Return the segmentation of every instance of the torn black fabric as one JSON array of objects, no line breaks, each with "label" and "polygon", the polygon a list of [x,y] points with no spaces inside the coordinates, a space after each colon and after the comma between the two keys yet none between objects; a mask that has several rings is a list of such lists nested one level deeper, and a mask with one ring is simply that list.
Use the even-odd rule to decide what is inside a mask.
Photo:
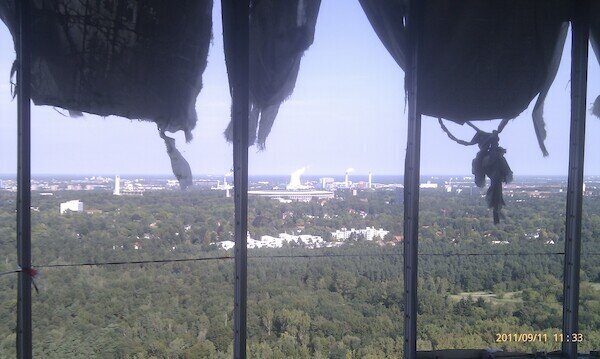
[{"label": "torn black fabric", "polygon": [[193,185],[193,181],[191,169],[189,163],[185,159],[180,152],[176,147],[174,139],[165,135],[165,132],[159,128],[159,133],[160,137],[164,140],[166,147],[167,153],[169,156],[173,173],[179,182],[181,190],[184,190]]},{"label": "torn black fabric", "polygon": [[[556,74],[566,34],[564,25],[568,20],[569,0],[491,0],[487,1],[473,0],[456,1],[438,0],[423,1],[423,20],[418,26],[420,30],[418,61],[419,75],[419,109],[422,114],[444,118],[459,123],[470,121],[515,118],[526,109],[535,97],[539,95],[534,116],[534,124],[542,151],[546,154],[543,144],[545,133],[542,111],[545,95]],[[373,27],[381,40],[405,72],[411,70],[406,67],[408,43],[404,21],[407,11],[404,1],[360,0]]]},{"label": "torn black fabric", "polygon": [[563,50],[567,35],[568,29],[568,23],[564,22],[559,33],[557,42],[554,48],[554,54],[547,68],[546,77],[540,91],[532,112],[532,117],[534,129],[539,146],[544,156],[548,156],[549,154],[545,145],[545,140],[547,136],[546,127],[543,115],[544,105],[546,97],[559,69]]},{"label": "torn black fabric", "polygon": [[[597,61],[600,63],[600,1],[591,1],[590,18],[590,41]],[[596,117],[600,117],[600,95],[597,95],[593,104],[591,111]]]},{"label": "torn black fabric", "polygon": [[[250,114],[249,123],[249,145],[257,144],[260,148],[264,147],[266,139],[270,132],[282,102],[286,100],[292,93],[295,86],[299,70],[301,59],[304,53],[313,42],[317,17],[320,5],[320,0],[257,0],[251,1],[249,59]],[[232,123],[225,131],[225,135],[228,141],[232,141]],[[230,82],[235,74],[230,73]],[[226,43],[226,57],[228,52]]]},{"label": "torn black fabric", "polygon": [[[46,105],[63,108],[73,113],[83,112],[104,116],[114,115],[155,122],[164,132],[184,131],[187,140],[191,140],[197,117],[194,104],[202,86],[202,75],[205,69],[212,30],[212,0],[179,0],[175,5],[172,1],[154,0],[139,1],[131,0],[97,1],[63,0],[32,0],[31,83],[31,97],[36,105]],[[15,0],[0,1],[0,17],[10,30],[17,48],[18,44],[15,12]]]},{"label": "torn black fabric", "polygon": [[377,0],[359,0],[364,12],[376,33],[390,54],[401,68],[406,70],[407,62],[407,51],[409,47],[408,38],[404,19],[408,12],[407,0],[389,0],[385,1]]}]

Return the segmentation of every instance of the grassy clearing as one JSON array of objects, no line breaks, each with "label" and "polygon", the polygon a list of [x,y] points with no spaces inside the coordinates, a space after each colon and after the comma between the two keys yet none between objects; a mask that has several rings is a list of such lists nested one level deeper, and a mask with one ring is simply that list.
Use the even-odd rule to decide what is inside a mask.
[{"label": "grassy clearing", "polygon": [[587,284],[589,284],[592,288],[596,290],[600,290],[600,283],[587,282]]},{"label": "grassy clearing", "polygon": [[523,301],[517,296],[521,293],[520,291],[514,292],[509,292],[505,293],[501,298],[496,294],[491,292],[476,291],[474,292],[462,292],[456,295],[450,295],[450,299],[457,301],[467,298],[471,298],[472,300],[476,300],[482,298],[486,301],[492,304],[497,304],[518,303]]}]

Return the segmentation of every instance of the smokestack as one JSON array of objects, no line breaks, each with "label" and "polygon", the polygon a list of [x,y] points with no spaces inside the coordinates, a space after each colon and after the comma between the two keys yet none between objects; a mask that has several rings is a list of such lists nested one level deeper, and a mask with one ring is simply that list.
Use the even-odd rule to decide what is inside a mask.
[{"label": "smokestack", "polygon": [[368,177],[368,188],[371,189],[372,187],[372,174],[373,173],[369,172]]},{"label": "smokestack", "polygon": [[224,178],[223,183],[224,181],[224,186],[227,186],[227,179],[225,179],[229,176],[232,176],[233,175],[233,171],[231,171],[229,172],[225,174],[224,173]]},{"label": "smokestack", "polygon": [[114,188],[113,195],[119,196],[120,194],[120,177],[121,176],[117,175],[115,177],[115,183]]},{"label": "smokestack", "polygon": [[353,172],[354,170],[354,168],[347,168],[345,172],[345,187],[348,188],[350,186],[349,181],[349,173]]}]

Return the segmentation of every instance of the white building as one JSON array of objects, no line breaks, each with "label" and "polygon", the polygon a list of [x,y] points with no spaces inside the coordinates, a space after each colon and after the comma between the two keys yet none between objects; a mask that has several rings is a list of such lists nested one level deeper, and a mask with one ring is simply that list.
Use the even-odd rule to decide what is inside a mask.
[{"label": "white building", "polygon": [[78,200],[72,200],[60,204],[60,214],[63,214],[68,211],[75,212],[82,212],[84,209],[83,202],[82,202]]},{"label": "white building", "polygon": [[431,181],[427,181],[427,183],[421,183],[420,186],[421,189],[436,189],[438,188],[438,184],[436,183],[432,183]]},{"label": "white building", "polygon": [[266,197],[273,198],[281,201],[282,200],[302,201],[307,202],[313,198],[322,199],[330,199],[334,198],[334,193],[329,191],[309,190],[299,190],[295,191],[281,190],[253,190],[248,192],[248,196]]},{"label": "white building", "polygon": [[335,179],[331,177],[323,177],[325,178],[320,178],[321,188],[323,189],[327,189],[331,184],[335,182]]},{"label": "white building", "polygon": [[229,250],[235,247],[235,242],[233,241],[221,241],[216,244],[218,245],[225,250]]},{"label": "white building", "polygon": [[247,245],[248,248],[280,248],[287,244],[294,244],[308,248],[320,248],[332,243],[325,243],[323,239],[319,236],[307,235],[293,235],[285,233],[280,233],[278,237],[266,236],[268,235],[262,236],[260,240],[249,239]]},{"label": "white building", "polygon": [[[260,248],[281,248],[285,245],[289,245],[291,244],[310,249],[321,248],[340,247],[344,242],[326,242],[320,236],[308,235],[293,235],[285,233],[280,233],[278,237],[276,237],[265,235],[259,240],[254,239],[249,236],[247,238],[247,248],[251,249]],[[233,241],[222,241],[215,244],[225,250],[233,249],[235,245]]]},{"label": "white building", "polygon": [[382,239],[390,232],[381,228],[376,230],[374,227],[367,227],[363,229],[356,229],[352,228],[350,229],[342,228],[331,233],[333,239],[340,241],[348,240],[353,234],[364,236],[365,240],[372,241],[377,237]]}]

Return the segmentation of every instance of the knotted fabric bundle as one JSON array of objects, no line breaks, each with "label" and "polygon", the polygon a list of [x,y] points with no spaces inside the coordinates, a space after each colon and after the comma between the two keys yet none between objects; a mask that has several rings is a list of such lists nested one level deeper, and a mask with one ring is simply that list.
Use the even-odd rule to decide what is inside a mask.
[{"label": "knotted fabric bundle", "polygon": [[506,150],[499,146],[499,134],[507,124],[508,120],[503,120],[498,129],[490,133],[481,130],[469,122],[466,123],[477,131],[471,141],[466,141],[456,138],[447,128],[443,123],[441,119],[438,120],[441,127],[451,139],[462,145],[468,146],[477,144],[480,149],[472,163],[472,172],[475,184],[481,188],[485,187],[487,176],[490,180],[490,185],[486,194],[486,200],[489,208],[493,209],[493,219],[495,224],[499,223],[501,217],[503,217],[501,210],[505,203],[503,197],[503,183],[508,183],[512,181],[513,177],[513,173],[504,156]]},{"label": "knotted fabric bundle", "polygon": [[499,139],[497,130],[492,133],[477,132],[476,136],[478,145],[480,149],[472,163],[472,172],[475,177],[475,182],[477,186],[481,188],[485,186],[486,180],[486,175],[490,180],[490,185],[486,194],[486,200],[489,208],[492,208],[494,223],[498,224],[502,215],[501,210],[505,203],[503,197],[503,183],[507,183],[511,182],[513,178],[513,174],[504,156],[506,150],[499,146]]}]

